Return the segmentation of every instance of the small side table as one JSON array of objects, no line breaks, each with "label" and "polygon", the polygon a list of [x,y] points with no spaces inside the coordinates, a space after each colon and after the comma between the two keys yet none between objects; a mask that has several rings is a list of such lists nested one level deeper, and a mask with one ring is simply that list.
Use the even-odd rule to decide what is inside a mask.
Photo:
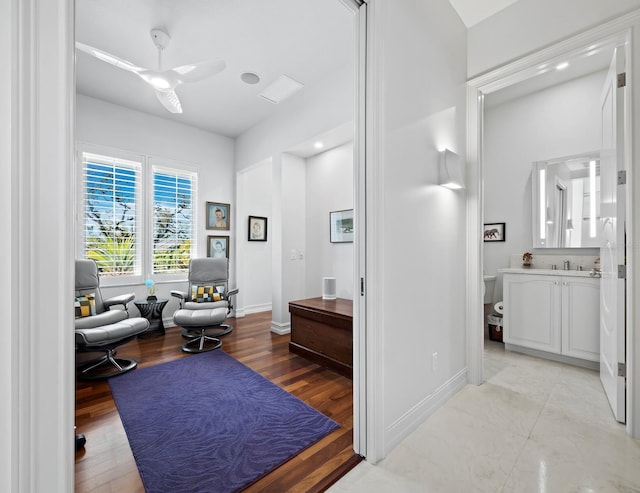
[{"label": "small side table", "polygon": [[142,338],[166,334],[162,318],[162,311],[169,300],[159,298],[154,300],[134,300],[134,303],[140,312],[140,315],[148,320],[150,324],[149,328],[137,337]]}]

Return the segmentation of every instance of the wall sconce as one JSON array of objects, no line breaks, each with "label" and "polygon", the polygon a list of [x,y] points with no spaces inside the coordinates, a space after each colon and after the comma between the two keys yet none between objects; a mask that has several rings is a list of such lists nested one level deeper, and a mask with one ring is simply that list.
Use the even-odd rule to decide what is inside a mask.
[{"label": "wall sconce", "polygon": [[439,185],[452,189],[460,189],[465,188],[465,181],[464,164],[458,155],[446,148],[444,151],[440,152],[438,165],[439,169]]}]

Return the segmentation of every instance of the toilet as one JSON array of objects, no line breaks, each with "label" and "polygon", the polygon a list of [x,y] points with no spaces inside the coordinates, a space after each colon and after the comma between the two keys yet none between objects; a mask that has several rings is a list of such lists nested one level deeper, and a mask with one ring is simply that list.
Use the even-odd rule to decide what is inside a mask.
[{"label": "toilet", "polygon": [[489,304],[493,303],[494,293],[494,289],[495,285],[496,277],[495,275],[487,275],[483,275],[484,281],[484,304]]}]

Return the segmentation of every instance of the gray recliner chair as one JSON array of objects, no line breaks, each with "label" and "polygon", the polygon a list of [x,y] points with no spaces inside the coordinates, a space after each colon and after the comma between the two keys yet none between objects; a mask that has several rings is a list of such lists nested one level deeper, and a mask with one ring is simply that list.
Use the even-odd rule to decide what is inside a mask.
[{"label": "gray recliner chair", "polygon": [[199,258],[190,260],[188,282],[188,292],[178,291],[171,291],[171,295],[180,299],[180,308],[174,314],[173,319],[175,324],[183,328],[183,336],[190,340],[183,345],[182,350],[186,352],[203,352],[218,349],[222,344],[219,337],[232,331],[232,327],[223,323],[233,308],[232,297],[238,293],[238,289],[228,290],[228,258]]},{"label": "gray recliner chair", "polygon": [[[93,360],[86,364],[79,366],[79,377],[85,379],[102,379],[122,374],[135,368],[137,364],[136,360],[116,358],[114,356],[117,347],[128,342],[149,328],[149,322],[144,318],[130,318],[127,309],[127,304],[134,299],[135,294],[125,294],[107,299],[102,299],[97,263],[92,260],[76,260],[75,265],[75,343],[77,352],[91,353],[100,352],[106,353],[97,360]],[[123,309],[110,309],[119,305]]]}]

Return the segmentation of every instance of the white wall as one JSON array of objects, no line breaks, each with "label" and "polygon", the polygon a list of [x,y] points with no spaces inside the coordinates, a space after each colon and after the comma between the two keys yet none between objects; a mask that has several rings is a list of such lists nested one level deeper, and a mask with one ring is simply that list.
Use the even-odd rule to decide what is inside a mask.
[{"label": "white wall", "polygon": [[[285,165],[275,178],[281,183],[274,184],[274,173],[271,159],[240,171],[237,178],[238,196],[238,275],[242,285],[238,301],[239,312],[243,314],[272,309],[272,301],[276,299],[274,320],[279,326],[273,327],[279,332],[287,331],[289,322],[288,302],[296,299],[320,296],[322,292],[321,278],[325,276],[337,277],[338,296],[348,299],[353,298],[353,243],[331,244],[329,240],[329,211],[353,208],[353,145],[349,143],[321,153],[305,160],[286,153],[280,154],[280,162]],[[267,242],[251,242],[247,241],[246,220],[248,215],[268,216],[269,234]],[[275,252],[278,256],[276,266],[272,265],[272,256]],[[273,276],[273,268],[278,269],[278,276]],[[276,218],[275,202],[280,212]],[[274,241],[281,245],[274,250]],[[276,190],[281,190],[276,200]]]},{"label": "white wall", "polygon": [[[367,335],[379,345],[368,355],[368,377],[378,385],[370,397],[378,403],[372,416],[380,419],[381,436],[375,436],[377,445],[384,455],[466,382],[465,355],[466,191],[453,191],[437,185],[438,150],[447,147],[465,157],[466,81],[466,29],[447,0],[416,2],[412,0],[400,0],[393,2],[374,2],[371,39],[376,52],[370,66],[376,71],[372,79],[370,112],[375,125],[369,142],[381,152],[379,160],[367,162],[370,183],[367,187],[367,231],[375,237],[368,236],[368,298]],[[438,354],[437,368],[433,370],[432,353]]]},{"label": "white wall", "polygon": [[[255,166],[242,171],[237,175],[237,215],[236,219],[237,243],[237,268],[240,291],[238,297],[237,306],[240,312],[244,314],[271,310],[272,302],[272,270],[273,218],[272,214],[273,204],[273,198],[272,169],[271,160],[267,160]],[[267,241],[248,241],[248,215],[267,217]]]},{"label": "white wall", "polygon": [[[484,243],[484,269],[486,274],[497,275],[497,269],[509,267],[510,255],[533,251],[532,220],[531,171],[533,162],[594,151],[599,148],[601,122],[600,113],[600,99],[606,72],[599,72],[485,109],[484,132],[484,223],[506,222],[506,242]],[[576,254],[576,250],[558,249],[535,249],[534,256],[552,253]],[[495,301],[502,299],[502,276],[498,275],[494,295]]]},{"label": "white wall", "polygon": [[468,31],[468,76],[472,77],[566,38],[573,33],[577,33],[598,25],[605,21],[640,7],[640,0],[519,0],[493,16],[471,27]]},{"label": "white wall", "polygon": [[304,257],[305,247],[306,223],[305,202],[306,190],[305,186],[306,164],[304,159],[284,152],[282,156],[282,183],[281,222],[282,226],[281,235],[282,280],[281,289],[282,296],[280,310],[275,310],[273,320],[282,326],[290,324],[290,316],[288,310],[288,303],[295,300],[304,299],[305,295],[306,261]]},{"label": "white wall", "polygon": [[[235,200],[234,143],[232,139],[82,95],[77,95],[77,110],[76,141],[100,145],[198,166],[199,172],[197,215],[197,253],[199,257],[206,257],[207,235],[231,235],[230,259],[231,285],[235,285],[235,233],[234,228]],[[230,232],[205,230],[205,209],[207,201],[231,203],[231,228]],[[170,321],[173,313],[178,306],[178,301],[169,294],[171,289],[186,289],[187,282],[179,283],[158,283],[157,296],[170,299],[163,313],[166,322]],[[126,287],[128,292],[134,292],[140,297],[147,297],[144,285]],[[123,292],[123,287],[103,288],[103,296],[109,296]],[[135,314],[137,308],[130,306]]]},{"label": "white wall", "polygon": [[329,224],[329,211],[353,209],[354,186],[353,179],[353,143],[348,143],[308,158],[306,164],[306,267],[306,297],[322,296],[322,277],[335,277],[338,298],[353,299],[354,256],[353,243],[330,243]]}]

